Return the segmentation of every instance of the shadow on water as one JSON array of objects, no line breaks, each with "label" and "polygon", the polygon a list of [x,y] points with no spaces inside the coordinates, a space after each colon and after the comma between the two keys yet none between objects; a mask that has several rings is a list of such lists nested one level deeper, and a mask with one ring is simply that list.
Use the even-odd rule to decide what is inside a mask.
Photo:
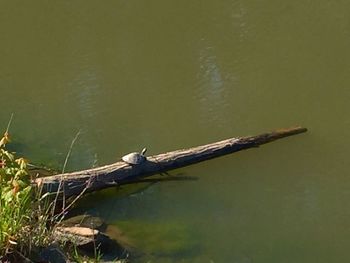
[{"label": "shadow on water", "polygon": [[158,183],[175,182],[180,182],[195,181],[199,178],[194,176],[189,176],[179,173],[175,175],[156,175],[151,178],[142,178],[129,181],[125,182],[121,185],[85,195],[76,203],[76,208],[70,212],[70,216],[77,215],[91,208],[93,204],[102,204],[108,206],[109,202],[114,202],[119,199],[126,198],[140,194],[141,195],[153,185]]},{"label": "shadow on water", "polygon": [[[113,207],[110,203],[116,203],[118,200],[132,198],[132,196],[142,195],[154,185],[158,183],[189,181],[199,180],[195,177],[182,175],[170,176],[162,176],[158,175],[151,178],[140,179],[137,183],[133,182],[128,182],[124,185],[114,188],[103,190],[97,193],[89,194],[78,201],[77,208],[71,211],[68,216],[72,218],[65,222],[75,221],[80,218],[84,218],[84,224],[89,224],[90,221],[113,240],[116,241],[114,245],[119,244],[129,251],[132,262],[146,262],[150,260],[157,260],[157,262],[172,260],[191,258],[201,252],[200,243],[200,238],[189,223],[175,221],[171,220],[164,222],[133,219],[131,220],[123,218],[108,222],[108,216],[103,215],[97,220],[98,217],[91,217],[90,215],[98,214],[98,211],[90,210],[88,208],[101,206],[111,209]],[[104,259],[112,259],[116,254],[114,250],[109,251],[108,246],[104,253]],[[105,219],[107,223],[102,223]]]},{"label": "shadow on water", "polygon": [[173,221],[163,222],[147,222],[135,220],[129,220],[127,221],[118,221],[113,224],[116,225],[126,234],[136,248],[141,252],[135,260],[137,262],[146,262],[149,260],[157,260],[157,262],[172,259],[174,263],[178,260],[184,260],[192,258],[201,253],[200,238],[196,232],[193,229],[191,225]]}]

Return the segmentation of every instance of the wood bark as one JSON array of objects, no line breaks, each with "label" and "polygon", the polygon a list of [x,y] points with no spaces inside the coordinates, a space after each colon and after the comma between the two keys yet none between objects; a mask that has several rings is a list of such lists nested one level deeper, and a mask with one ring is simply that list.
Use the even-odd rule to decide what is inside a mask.
[{"label": "wood bark", "polygon": [[259,135],[233,138],[191,148],[178,150],[147,157],[147,161],[138,165],[130,165],[122,161],[100,167],[74,172],[55,175],[36,179],[36,184],[42,185],[45,192],[61,192],[66,197],[76,196],[82,193],[91,192],[110,187],[122,184],[156,174],[163,173],[167,171],[204,161],[246,149],[257,147],[261,145],[281,138],[306,132],[308,129],[301,127],[291,127],[293,128],[281,129]]}]

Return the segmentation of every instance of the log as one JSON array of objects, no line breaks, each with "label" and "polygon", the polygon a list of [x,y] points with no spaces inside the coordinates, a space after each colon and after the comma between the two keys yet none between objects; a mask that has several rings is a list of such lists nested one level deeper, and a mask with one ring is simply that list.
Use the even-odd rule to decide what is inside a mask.
[{"label": "log", "polygon": [[208,144],[187,149],[183,149],[160,154],[147,157],[147,161],[137,165],[131,165],[121,161],[100,167],[74,172],[55,175],[36,179],[35,184],[43,186],[43,192],[59,192],[63,194],[65,198],[99,190],[123,184],[156,174],[163,173],[167,171],[204,161],[246,149],[257,147],[281,138],[306,132],[308,129],[301,127],[291,127],[293,128],[281,129],[254,136],[232,138]]}]

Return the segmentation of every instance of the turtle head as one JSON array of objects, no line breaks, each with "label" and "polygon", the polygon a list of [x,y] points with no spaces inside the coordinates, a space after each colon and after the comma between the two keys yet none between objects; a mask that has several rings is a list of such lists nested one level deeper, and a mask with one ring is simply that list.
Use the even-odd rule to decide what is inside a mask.
[{"label": "turtle head", "polygon": [[147,149],[148,148],[143,148],[141,152],[141,155],[144,155],[146,153]]}]

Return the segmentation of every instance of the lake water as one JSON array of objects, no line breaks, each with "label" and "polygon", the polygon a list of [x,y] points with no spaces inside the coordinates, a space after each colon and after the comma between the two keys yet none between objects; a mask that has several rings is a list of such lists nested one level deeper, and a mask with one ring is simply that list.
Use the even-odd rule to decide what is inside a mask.
[{"label": "lake water", "polygon": [[149,155],[199,145],[230,137],[252,135],[278,128],[300,125],[310,128],[308,133],[279,141],[254,149],[173,171],[169,174],[199,177],[196,181],[166,182],[149,185],[125,186],[121,189],[112,189],[88,196],[81,202],[80,208],[121,229],[143,255],[134,262],[237,262],[241,263],[302,262],[346,262],[350,260],[350,188],[349,157],[350,43],[350,1],[261,1],[257,0],[189,1],[90,1],[38,1],[2,1],[0,12],[0,75],[1,107],[0,121],[4,130],[11,113],[15,114],[11,129],[14,140],[13,147],[32,161],[61,169],[71,141],[80,129],[82,133],[74,147],[67,169],[71,171],[114,162],[127,152],[140,150],[147,145]]}]

